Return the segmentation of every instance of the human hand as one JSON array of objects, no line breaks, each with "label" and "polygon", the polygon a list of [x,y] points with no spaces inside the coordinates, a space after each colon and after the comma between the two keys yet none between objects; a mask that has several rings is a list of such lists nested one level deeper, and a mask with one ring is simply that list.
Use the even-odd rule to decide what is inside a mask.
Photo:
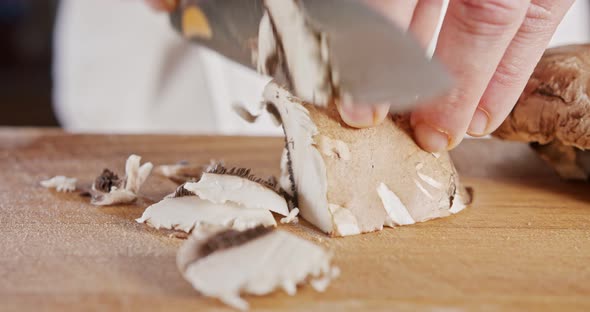
[{"label": "human hand", "polygon": [[[487,135],[496,129],[511,111],[559,23],[574,0],[451,0],[438,40],[435,55],[446,67],[455,78],[456,85],[447,95],[425,103],[412,113],[411,120],[416,142],[426,151],[435,152],[451,149],[458,145],[466,133],[475,136]],[[435,32],[443,1],[438,0],[391,1],[385,0],[365,0],[413,34],[422,45],[426,46]],[[372,108],[339,108],[340,114],[346,123],[354,127],[369,127],[379,123],[387,116],[388,105],[383,104]]]},{"label": "human hand", "polygon": [[170,12],[174,10],[178,4],[178,0],[144,0],[148,5],[154,9],[159,11]]}]

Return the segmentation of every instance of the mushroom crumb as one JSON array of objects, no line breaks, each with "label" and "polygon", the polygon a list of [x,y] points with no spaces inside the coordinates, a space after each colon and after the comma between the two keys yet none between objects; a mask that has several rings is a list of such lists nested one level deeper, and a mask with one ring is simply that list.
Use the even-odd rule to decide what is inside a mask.
[{"label": "mushroom crumb", "polygon": [[590,119],[587,115],[590,110],[590,44],[564,46],[548,49],[544,54],[535,69],[517,103],[505,121],[493,135],[501,139],[528,142],[535,151],[548,163],[553,167],[563,179],[586,180],[590,177],[590,165],[587,151],[590,147]]},{"label": "mushroom crumb", "polygon": [[101,174],[95,179],[94,186],[97,191],[108,193],[114,187],[119,187],[122,182],[117,175],[110,170],[105,168]]},{"label": "mushroom crumb", "polygon": [[324,292],[327,288],[332,280],[340,276],[340,269],[337,267],[332,267],[329,275],[327,275],[323,277],[310,280],[310,284],[316,291],[320,292]]},{"label": "mushroom crumb", "polygon": [[281,224],[298,223],[298,219],[297,215],[299,214],[299,209],[297,208],[293,208],[286,217],[280,219],[280,222]]},{"label": "mushroom crumb", "polygon": [[188,238],[188,234],[185,232],[176,232],[169,234],[169,238],[181,239],[184,240]]},{"label": "mushroom crumb", "polygon": [[255,114],[249,111],[243,104],[239,103],[234,103],[232,106],[233,111],[243,120],[249,123],[254,123],[262,114],[262,109],[261,109]]},{"label": "mushroom crumb", "polygon": [[62,192],[72,192],[76,190],[76,186],[77,180],[76,178],[70,178],[63,176],[56,176],[52,178],[47,180],[45,180],[40,182],[41,185],[46,188],[53,188],[57,190],[55,191]]},{"label": "mushroom crumb", "polygon": [[130,155],[126,162],[125,170],[126,176],[121,180],[115,173],[108,169],[104,169],[102,173],[95,179],[90,192],[92,196],[91,203],[99,206],[130,203],[136,200],[141,187],[150,174],[153,166],[150,162],[146,163],[140,166],[141,157],[134,155]]},{"label": "mushroom crumb", "polygon": [[[216,298],[228,305],[240,310],[247,310],[249,306],[248,302],[241,298],[239,294],[266,295],[280,288],[290,295],[296,295],[297,286],[309,281],[313,288],[322,292],[331,281],[339,275],[339,270],[331,265],[332,254],[312,243],[287,232],[260,227],[244,231],[228,230],[224,228],[206,228],[193,232],[189,238],[181,247],[177,255],[177,265],[183,276],[196,290],[205,296]],[[238,258],[240,265],[235,265]]]}]

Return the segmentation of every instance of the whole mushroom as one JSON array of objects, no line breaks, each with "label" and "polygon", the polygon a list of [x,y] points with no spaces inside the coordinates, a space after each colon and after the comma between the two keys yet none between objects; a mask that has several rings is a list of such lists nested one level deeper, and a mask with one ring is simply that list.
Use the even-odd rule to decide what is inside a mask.
[{"label": "whole mushroom", "polygon": [[364,129],[356,129],[346,126],[340,118],[334,104],[324,108],[307,103],[295,97],[276,83],[271,82],[264,91],[267,109],[281,121],[286,137],[286,145],[281,166],[282,174],[280,185],[287,195],[293,198],[303,217],[321,230],[334,236],[352,235],[380,230],[385,226],[391,227],[411,224],[452,215],[464,209],[470,201],[470,196],[461,184],[457,173],[448,153],[432,154],[421,150],[412,140],[409,119],[405,116],[389,116],[380,126]]},{"label": "whole mushroom", "polygon": [[529,142],[539,155],[553,167],[561,177],[566,179],[583,180],[588,179],[590,172],[590,156],[586,150],[590,148],[590,43],[589,44],[571,45],[548,49],[544,54],[534,71],[516,105],[510,114],[497,131],[493,135],[502,139]]}]

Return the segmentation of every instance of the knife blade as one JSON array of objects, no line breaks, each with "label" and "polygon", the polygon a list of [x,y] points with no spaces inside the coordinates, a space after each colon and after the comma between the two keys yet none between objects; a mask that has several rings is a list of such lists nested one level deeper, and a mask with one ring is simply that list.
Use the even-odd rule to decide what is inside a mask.
[{"label": "knife blade", "polygon": [[170,14],[171,22],[174,28],[186,38],[201,45],[205,46],[219,53],[232,60],[255,70],[252,57],[252,50],[256,47],[259,23],[264,13],[264,7],[263,0],[181,0],[175,11]]},{"label": "knife blade", "polygon": [[[400,112],[409,110],[421,100],[442,94],[452,86],[452,78],[436,60],[427,58],[424,49],[409,35],[405,33],[388,19],[359,0],[299,0],[308,20],[314,28],[327,36],[331,67],[338,75],[338,89],[348,95],[354,104],[367,105],[387,102],[391,104],[391,112]],[[258,27],[265,10],[264,0],[181,0],[179,6],[170,16],[173,27],[187,38],[216,51],[234,61],[255,70],[252,52],[257,45]]]}]

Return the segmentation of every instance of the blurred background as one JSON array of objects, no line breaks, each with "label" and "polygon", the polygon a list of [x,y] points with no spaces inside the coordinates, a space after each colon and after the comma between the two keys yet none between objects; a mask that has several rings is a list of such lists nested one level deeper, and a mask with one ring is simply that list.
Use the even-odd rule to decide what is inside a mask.
[{"label": "blurred background", "polygon": [[52,33],[57,5],[57,0],[31,0],[27,1],[19,0],[0,0],[0,7],[0,115],[0,125],[21,126],[25,125],[46,126],[56,126],[58,123],[52,109],[51,92]]},{"label": "blurred background", "polygon": [[[0,0],[0,126],[61,126],[70,131],[89,132],[150,132],[261,135],[281,135],[281,130],[268,119],[264,118],[254,126],[247,125],[232,113],[232,105],[239,102],[253,111],[259,110],[260,92],[268,80],[240,67],[227,62],[209,51],[187,43],[171,29],[167,16],[153,12],[140,0]],[[551,45],[586,42],[590,41],[590,0],[577,0],[553,38]]]}]

